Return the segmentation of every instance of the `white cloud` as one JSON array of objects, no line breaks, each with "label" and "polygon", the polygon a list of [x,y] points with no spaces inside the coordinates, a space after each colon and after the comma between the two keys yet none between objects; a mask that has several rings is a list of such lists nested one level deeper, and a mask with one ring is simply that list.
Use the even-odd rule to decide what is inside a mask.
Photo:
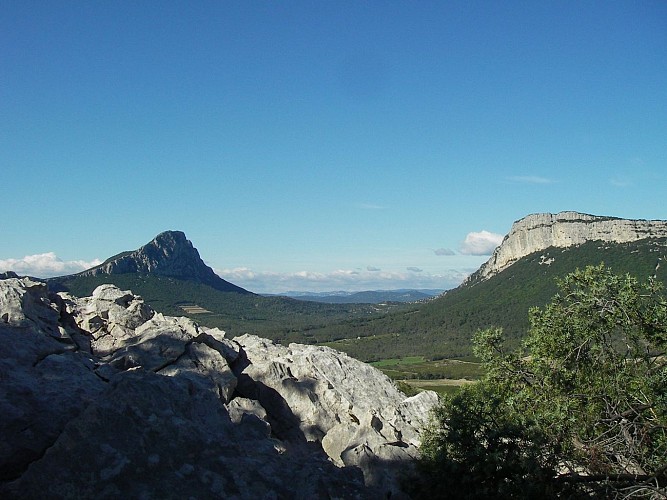
[{"label": "white cloud", "polygon": [[552,179],[539,176],[534,176],[530,175],[528,176],[516,176],[508,177],[508,180],[512,182],[530,184],[552,184],[556,182]]},{"label": "white cloud", "polygon": [[450,289],[459,285],[475,269],[465,270],[446,270],[440,273],[417,272],[415,267],[412,271],[390,271],[350,270],[340,269],[327,272],[320,272],[302,271],[281,273],[277,272],[254,271],[245,267],[230,269],[216,269],[215,272],[224,279],[256,293],[283,293],[289,291],[327,291],[344,290],[348,291],[381,290],[408,288]]},{"label": "white cloud", "polygon": [[460,248],[461,253],[465,255],[491,255],[495,249],[503,240],[503,235],[492,233],[485,230],[478,232],[469,232]]},{"label": "white cloud", "polygon": [[20,275],[28,275],[36,277],[43,278],[58,276],[76,273],[103,263],[98,259],[88,262],[82,260],[68,261],[63,261],[53,252],[25,256],[20,259],[8,258],[10,259],[0,260],[0,272],[5,271],[13,271]]},{"label": "white cloud", "polygon": [[449,256],[456,255],[454,251],[448,248],[439,248],[434,250],[435,255],[440,256]]}]

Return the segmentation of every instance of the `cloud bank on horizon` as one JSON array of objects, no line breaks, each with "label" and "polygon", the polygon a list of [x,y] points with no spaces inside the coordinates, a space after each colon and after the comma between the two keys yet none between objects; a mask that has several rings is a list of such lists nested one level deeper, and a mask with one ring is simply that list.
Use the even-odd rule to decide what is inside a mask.
[{"label": "cloud bank on horizon", "polygon": [[73,274],[96,266],[104,262],[98,258],[91,261],[78,260],[70,261],[62,261],[53,251],[39,254],[28,255],[18,259],[12,258],[0,260],[0,272],[9,271],[13,271],[21,275],[26,275],[43,278]]},{"label": "cloud bank on horizon", "polygon": [[[404,271],[387,271],[369,264],[365,269],[351,270],[336,270],[329,272],[317,272],[301,271],[288,273],[256,271],[246,267],[239,267],[231,269],[215,269],[216,273],[223,278],[240,286],[259,293],[282,293],[290,291],[332,291],[336,290],[355,291],[408,288],[419,289],[449,289],[457,286],[476,269],[450,269],[434,273],[415,266],[407,266]],[[490,256],[503,239],[503,235],[483,230],[468,233],[460,246],[459,255],[478,256]],[[432,251],[437,256],[454,256],[458,253],[448,248],[442,247]]]},{"label": "cloud bank on horizon", "polygon": [[399,271],[338,270],[323,273],[317,272],[300,271],[287,273],[254,271],[248,268],[235,268],[233,269],[215,269],[216,273],[224,279],[256,293],[283,293],[293,291],[302,291],[321,292],[342,290],[351,292],[356,291],[397,289],[405,288],[414,289],[449,289],[457,286],[475,269],[465,270],[453,269],[444,271],[440,273],[427,273],[407,268],[405,272]]}]

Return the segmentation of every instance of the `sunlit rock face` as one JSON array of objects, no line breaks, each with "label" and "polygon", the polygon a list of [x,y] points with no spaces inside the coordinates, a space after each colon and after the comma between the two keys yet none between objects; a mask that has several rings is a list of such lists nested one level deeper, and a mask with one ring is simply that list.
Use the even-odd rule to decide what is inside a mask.
[{"label": "sunlit rock face", "polygon": [[667,221],[655,220],[633,220],[596,216],[570,211],[554,214],[536,214],[530,215],[514,223],[510,231],[501,244],[496,249],[491,257],[470,279],[486,279],[500,272],[521,258],[530,254],[553,246],[563,248],[583,244],[589,241],[598,241],[624,243],[650,238],[667,237]]},{"label": "sunlit rock face", "polygon": [[426,423],[429,411],[438,401],[434,392],[423,392],[411,398],[406,398],[385,375],[368,365],[330,348],[293,344],[283,346],[255,336],[245,335],[234,339],[240,345],[243,358],[239,381],[238,392],[258,401],[266,410],[275,434],[293,444],[317,443],[332,461],[340,467],[353,466],[361,469],[368,484],[395,492],[400,491],[396,479],[403,464],[418,456],[419,431]]},{"label": "sunlit rock face", "polygon": [[101,285],[86,299],[51,293],[43,283],[14,275],[0,281],[0,496],[9,498],[326,498],[403,498],[399,478],[416,455],[421,430],[437,398],[429,392],[407,399],[380,371],[329,348],[292,344],[284,347],[252,335],[227,340],[222,330],[204,328],[189,319],[170,317],[155,312],[139,297],[110,285]]}]

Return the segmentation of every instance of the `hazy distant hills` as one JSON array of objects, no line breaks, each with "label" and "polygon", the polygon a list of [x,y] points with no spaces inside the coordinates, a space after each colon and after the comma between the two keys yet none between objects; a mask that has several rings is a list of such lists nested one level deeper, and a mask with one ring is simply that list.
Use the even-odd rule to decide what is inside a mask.
[{"label": "hazy distant hills", "polygon": [[335,304],[358,303],[379,304],[389,302],[415,302],[432,298],[445,291],[441,289],[437,290],[423,290],[400,289],[396,290],[386,290],[351,292],[342,291],[330,292],[288,292],[281,295],[293,298],[298,300],[329,303]]}]

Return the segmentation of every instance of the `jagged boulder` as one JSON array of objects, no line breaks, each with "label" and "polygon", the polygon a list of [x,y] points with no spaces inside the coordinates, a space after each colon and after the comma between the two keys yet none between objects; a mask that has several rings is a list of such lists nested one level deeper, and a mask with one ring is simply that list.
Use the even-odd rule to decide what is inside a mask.
[{"label": "jagged boulder", "polygon": [[224,356],[218,351],[201,342],[192,342],[187,344],[184,356],[180,356],[175,362],[156,372],[162,375],[174,377],[191,382],[199,390],[208,390],[213,392],[225,403],[229,403],[231,399],[237,384],[237,380]]},{"label": "jagged boulder", "polygon": [[113,285],[105,284],[97,287],[90,297],[75,299],[65,294],[61,294],[67,305],[69,313],[73,315],[74,320],[79,328],[89,333],[91,338],[91,347],[94,353],[103,356],[114,352],[136,335],[135,330],[154,316],[155,312],[146,304],[140,296],[136,296],[128,291],[122,291]]},{"label": "jagged boulder", "polygon": [[0,461],[0,495],[4,497],[149,498],[375,498],[402,495],[397,480],[400,471],[416,455],[420,429],[436,397],[429,393],[408,399],[378,371],[331,349],[294,345],[284,347],[251,335],[230,341],[221,330],[203,328],[186,318],[173,318],[154,312],[137,296],[107,284],[95,290],[91,297],[81,299],[49,293],[42,282],[10,276],[0,280]]},{"label": "jagged boulder", "polygon": [[34,462],[12,486],[11,492],[22,498],[216,498],[245,499],[268,498],[362,498],[375,495],[365,487],[359,471],[339,469],[321,457],[311,455],[283,454],[266,437],[247,430],[244,423],[234,424],[216,396],[208,391],[193,391],[187,382],[179,377],[165,377],[138,369],[114,375],[103,396],[92,402],[77,418],[70,421],[61,434],[40,460]]},{"label": "jagged boulder", "polygon": [[58,321],[60,308],[57,300],[51,301],[45,285],[28,278],[0,280],[0,316],[3,320],[0,324],[0,481],[8,480],[19,476],[32,461],[39,459],[46,449],[56,440],[66,423],[77,416],[103,389],[104,383],[94,374],[94,363],[88,353],[80,352]]},{"label": "jagged boulder", "polygon": [[59,304],[51,302],[48,296],[46,284],[29,278],[10,277],[1,281],[6,285],[0,288],[0,323],[13,327],[29,329],[44,333],[55,338],[60,338],[66,335],[59,329],[57,321],[59,317]]},{"label": "jagged boulder", "polygon": [[419,431],[426,422],[428,411],[438,402],[435,393],[425,392],[407,399],[386,376],[374,368],[330,348],[293,344],[282,346],[256,336],[245,335],[234,339],[240,344],[245,360],[239,376],[238,392],[259,402],[265,410],[274,434],[292,444],[318,443],[333,462],[340,466],[359,466],[364,473],[367,483],[386,489],[386,493],[396,494],[401,491],[396,479],[400,469],[418,454]]}]

